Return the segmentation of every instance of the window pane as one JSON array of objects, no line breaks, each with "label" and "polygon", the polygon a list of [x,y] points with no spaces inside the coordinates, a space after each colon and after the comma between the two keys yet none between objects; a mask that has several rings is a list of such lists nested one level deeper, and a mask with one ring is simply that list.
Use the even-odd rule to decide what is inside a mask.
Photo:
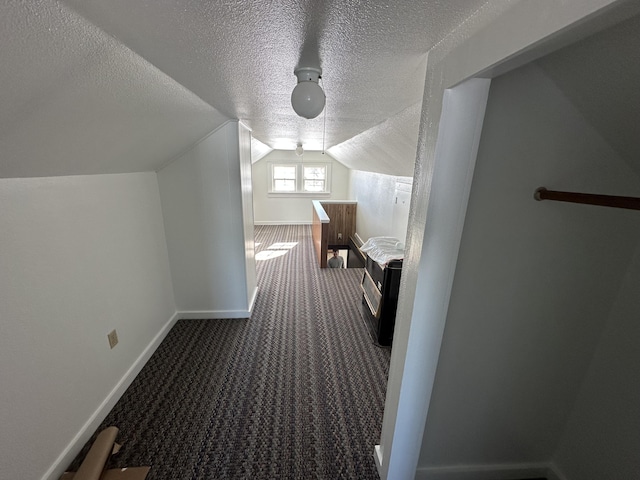
[{"label": "window pane", "polygon": [[305,180],[304,183],[304,190],[310,192],[321,192],[325,190],[325,184],[324,180]]},{"label": "window pane", "polygon": [[279,191],[284,191],[291,192],[295,191],[295,179],[274,179],[274,190]]},{"label": "window pane", "polygon": [[296,176],[296,165],[290,166],[273,166],[273,173],[274,179],[291,179],[295,180]]},{"label": "window pane", "polygon": [[274,193],[303,194],[329,193],[329,178],[330,166],[326,164],[321,164],[285,163],[283,164],[270,164],[270,187],[269,191]]},{"label": "window pane", "polygon": [[307,179],[317,179],[324,180],[325,178],[325,167],[305,167],[304,170],[304,178]]}]

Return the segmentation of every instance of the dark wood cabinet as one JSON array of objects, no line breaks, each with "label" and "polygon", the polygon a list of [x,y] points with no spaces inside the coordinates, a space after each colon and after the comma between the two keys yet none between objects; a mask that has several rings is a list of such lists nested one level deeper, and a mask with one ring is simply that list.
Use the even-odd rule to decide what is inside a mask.
[{"label": "dark wood cabinet", "polygon": [[366,257],[366,263],[361,286],[363,293],[362,307],[364,316],[374,341],[381,346],[391,346],[392,344],[402,268],[402,260],[391,260],[384,268],[369,257]]}]

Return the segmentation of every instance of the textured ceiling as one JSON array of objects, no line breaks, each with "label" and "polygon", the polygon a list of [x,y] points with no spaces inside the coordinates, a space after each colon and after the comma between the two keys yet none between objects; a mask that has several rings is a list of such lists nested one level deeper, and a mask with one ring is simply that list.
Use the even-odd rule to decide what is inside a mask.
[{"label": "textured ceiling", "polygon": [[[398,175],[407,174],[406,163],[413,163],[416,145],[404,145],[417,137],[418,109],[422,94],[427,50],[471,15],[487,0],[332,1],[301,0],[109,0],[14,0],[0,4],[0,86],[0,176],[31,176],[154,170],[227,119],[239,119],[251,128],[256,139],[271,148],[294,148],[299,141],[309,150],[322,148],[323,132],[327,149],[358,136],[348,147],[335,152],[354,168],[387,172],[399,161]],[[299,64],[319,64],[323,70],[322,83],[327,94],[326,125],[324,115],[310,121],[296,117],[290,105],[290,94],[296,82],[293,70]],[[382,129],[390,143],[364,151],[358,148]],[[405,125],[412,131],[395,136],[398,128]]]},{"label": "textured ceiling", "polygon": [[293,71],[298,64],[320,65],[323,70],[322,82],[327,95],[326,147],[338,144],[383,121],[421,99],[428,49],[478,8],[485,0],[412,1],[392,2],[385,1],[249,0],[204,1],[200,0],[67,0],[78,12],[118,39],[228,117],[240,119],[250,127],[257,139],[273,148],[292,148],[299,141],[309,148],[322,147],[323,115],[310,121],[297,117],[290,106],[290,95],[296,83]]},{"label": "textured ceiling", "polygon": [[227,119],[213,108],[177,82],[87,21],[55,2],[39,0],[0,3],[0,177],[52,176],[74,174],[113,173],[154,170]]},{"label": "textured ceiling", "polygon": [[[418,102],[365,132],[329,149],[329,154],[350,168],[397,176],[413,176],[417,149],[419,122],[422,104]],[[368,164],[368,168],[361,168],[361,159],[376,159]]]},{"label": "textured ceiling", "polygon": [[[487,0],[411,0],[399,2],[368,1],[262,0],[14,0],[0,3],[0,177],[13,177],[126,172],[156,170],[228,119],[239,119],[253,130],[256,159],[275,148],[291,149],[300,142],[309,150],[324,148],[349,168],[405,176],[413,173],[427,50],[476,12]],[[640,174],[640,144],[636,130],[640,120],[640,96],[637,81],[640,76],[640,21],[637,16],[537,61],[589,121]],[[294,67],[302,65],[321,65],[327,100],[326,116],[307,121],[296,116],[290,105],[290,94],[295,84]]]},{"label": "textured ceiling", "polygon": [[545,57],[537,62],[587,120],[620,155],[640,177],[640,16],[636,16]]}]

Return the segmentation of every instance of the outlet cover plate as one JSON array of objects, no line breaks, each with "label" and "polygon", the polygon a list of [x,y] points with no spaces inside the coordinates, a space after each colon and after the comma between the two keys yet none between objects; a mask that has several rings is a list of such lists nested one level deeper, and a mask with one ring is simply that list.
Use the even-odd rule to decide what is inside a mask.
[{"label": "outlet cover plate", "polygon": [[108,336],[109,344],[111,349],[112,349],[116,346],[118,342],[118,338],[116,330],[115,329],[109,333]]}]

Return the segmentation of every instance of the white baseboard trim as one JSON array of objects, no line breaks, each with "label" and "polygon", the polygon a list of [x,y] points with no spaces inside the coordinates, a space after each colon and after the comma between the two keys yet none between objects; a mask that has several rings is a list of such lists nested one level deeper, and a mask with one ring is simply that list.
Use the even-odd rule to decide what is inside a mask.
[{"label": "white baseboard trim", "polygon": [[383,458],[382,449],[381,445],[375,445],[374,450],[374,459],[377,469],[379,477],[382,478],[383,473],[382,468]]},{"label": "white baseboard trim", "polygon": [[254,221],[254,225],[312,225],[312,221]]},{"label": "white baseboard trim", "polygon": [[553,462],[548,465],[548,468],[549,466],[546,476],[548,480],[567,480],[566,476],[560,471],[556,465]]},{"label": "white baseboard trim", "polygon": [[253,292],[250,299],[249,306],[249,310],[248,308],[249,313],[249,317],[250,317],[253,311],[254,306],[258,291],[258,287],[256,287]]},{"label": "white baseboard trim", "polygon": [[546,477],[550,480],[563,480],[559,477],[555,477],[553,471],[553,466],[548,463],[535,463],[531,464],[505,464],[432,467],[417,468],[415,480],[505,480],[528,479],[538,477]]},{"label": "white baseboard trim", "polygon": [[155,336],[91,416],[43,476],[41,480],[58,480],[65,470],[109,413],[147,362],[179,318],[177,311]]},{"label": "white baseboard trim", "polygon": [[239,319],[250,318],[251,314],[250,310],[218,310],[214,311],[182,311],[178,312],[179,318],[188,320],[191,319]]}]

